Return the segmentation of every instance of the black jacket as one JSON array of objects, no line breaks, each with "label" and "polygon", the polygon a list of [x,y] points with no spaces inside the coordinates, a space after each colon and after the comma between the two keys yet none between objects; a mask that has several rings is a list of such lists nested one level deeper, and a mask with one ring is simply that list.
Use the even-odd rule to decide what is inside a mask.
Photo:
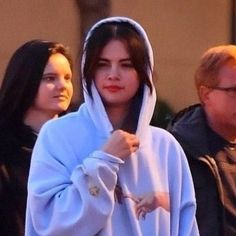
[{"label": "black jacket", "polygon": [[32,149],[35,143],[37,136],[28,126],[22,125],[15,126],[5,127],[0,128],[0,235],[7,236],[24,236],[25,213],[27,194],[27,183],[29,171]]},{"label": "black jacket", "polygon": [[[199,104],[188,107],[179,113],[178,113],[169,125],[167,129],[175,136],[183,148],[187,156],[193,178],[195,188],[197,204],[197,215],[196,215],[200,233],[201,236],[225,236],[223,235],[231,236],[236,235],[236,219],[231,217],[230,221],[235,223],[231,224],[226,223],[225,218],[225,212],[223,194],[223,188],[218,167],[215,160],[216,154],[223,150],[227,141],[226,141],[210,129],[210,128],[207,124],[206,118],[203,110]],[[233,181],[236,187],[236,174]],[[234,208],[236,211],[236,204]]]}]

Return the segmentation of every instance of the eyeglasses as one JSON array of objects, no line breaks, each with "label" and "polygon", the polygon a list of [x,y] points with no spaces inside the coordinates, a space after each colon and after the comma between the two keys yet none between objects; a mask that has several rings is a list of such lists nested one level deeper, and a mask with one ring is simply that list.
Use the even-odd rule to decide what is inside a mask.
[{"label": "eyeglasses", "polygon": [[227,95],[231,97],[236,98],[236,87],[208,87],[214,90],[217,90],[226,92]]}]

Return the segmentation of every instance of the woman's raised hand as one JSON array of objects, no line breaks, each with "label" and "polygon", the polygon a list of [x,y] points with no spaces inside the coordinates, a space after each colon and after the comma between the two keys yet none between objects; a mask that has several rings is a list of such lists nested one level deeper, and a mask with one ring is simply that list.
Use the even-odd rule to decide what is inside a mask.
[{"label": "woman's raised hand", "polygon": [[103,151],[120,158],[123,160],[124,160],[128,157],[134,152],[138,150],[139,146],[139,141],[136,135],[132,134],[129,133],[122,130],[118,130],[114,131],[108,141],[104,145],[102,148]]}]

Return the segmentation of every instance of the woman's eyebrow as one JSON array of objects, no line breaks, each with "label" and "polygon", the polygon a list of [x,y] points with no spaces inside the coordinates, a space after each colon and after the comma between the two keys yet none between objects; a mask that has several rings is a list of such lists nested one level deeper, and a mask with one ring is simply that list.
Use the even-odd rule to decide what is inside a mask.
[{"label": "woman's eyebrow", "polygon": [[105,62],[109,61],[109,59],[103,58],[101,57],[97,59],[100,61],[104,61]]},{"label": "woman's eyebrow", "polygon": [[43,76],[53,75],[52,76],[57,74],[53,72],[49,72],[47,73],[43,73]]},{"label": "woman's eyebrow", "polygon": [[125,59],[121,59],[120,61],[125,62],[131,62],[131,58],[123,58]]},{"label": "woman's eyebrow", "polygon": [[[131,62],[131,58],[127,57],[129,58],[123,58],[118,61],[125,62]],[[109,59],[100,57],[98,60],[99,61],[109,62],[111,60]]]}]

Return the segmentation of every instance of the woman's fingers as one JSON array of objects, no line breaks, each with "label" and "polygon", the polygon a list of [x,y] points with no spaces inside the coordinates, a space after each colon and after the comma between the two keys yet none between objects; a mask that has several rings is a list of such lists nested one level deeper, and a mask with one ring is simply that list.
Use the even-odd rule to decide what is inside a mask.
[{"label": "woman's fingers", "polygon": [[136,135],[132,134],[129,133],[122,130],[117,130],[113,132],[109,140],[104,145],[102,149],[104,151],[108,153],[118,157],[122,159],[124,159],[128,157],[134,152],[138,150],[139,146],[139,141]]}]

